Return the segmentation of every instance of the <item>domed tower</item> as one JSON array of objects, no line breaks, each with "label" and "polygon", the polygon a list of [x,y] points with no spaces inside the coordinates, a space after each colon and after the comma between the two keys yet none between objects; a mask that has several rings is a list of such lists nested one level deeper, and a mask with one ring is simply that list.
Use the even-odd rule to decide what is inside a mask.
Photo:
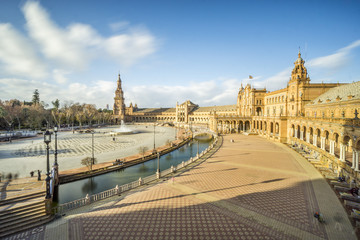
[{"label": "domed tower", "polygon": [[301,58],[301,54],[299,49],[298,57],[294,64],[295,66],[292,71],[290,79],[288,83],[288,97],[287,95],[288,103],[288,114],[291,116],[299,116],[303,115],[303,109],[304,103],[307,99],[309,97],[308,88],[310,85],[310,79],[307,73],[307,69],[304,65],[305,61]]},{"label": "domed tower", "polygon": [[296,61],[294,63],[295,66],[293,70],[292,71],[291,78],[289,82],[289,84],[292,82],[296,82],[304,84],[309,84],[310,80],[310,79],[307,74],[307,70],[305,66],[304,65],[305,61],[301,58],[301,54],[299,49],[298,57]]},{"label": "domed tower", "polygon": [[120,75],[119,73],[117,83],[117,88],[115,92],[114,102],[113,113],[116,122],[120,122],[121,120],[125,120],[125,103],[124,96],[121,84],[121,80]]}]

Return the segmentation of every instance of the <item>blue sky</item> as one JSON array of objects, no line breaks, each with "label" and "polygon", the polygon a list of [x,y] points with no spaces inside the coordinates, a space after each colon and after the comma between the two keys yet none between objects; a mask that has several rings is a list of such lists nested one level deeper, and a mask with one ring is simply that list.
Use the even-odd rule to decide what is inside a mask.
[{"label": "blue sky", "polygon": [[[63,103],[67,101],[96,104],[101,109],[108,104],[112,107],[117,75],[120,71],[127,104],[136,102],[139,107],[173,107],[176,103],[189,99],[201,106],[235,104],[238,90],[241,84],[251,83],[255,87],[277,90],[285,87],[298,52],[299,46],[312,82],[347,82],[360,81],[360,1],[181,1],[26,1],[0,0],[0,99],[12,99],[31,100],[34,89],[39,89],[41,99],[49,104],[57,98]],[[249,75],[255,76],[253,80],[248,79]]]}]

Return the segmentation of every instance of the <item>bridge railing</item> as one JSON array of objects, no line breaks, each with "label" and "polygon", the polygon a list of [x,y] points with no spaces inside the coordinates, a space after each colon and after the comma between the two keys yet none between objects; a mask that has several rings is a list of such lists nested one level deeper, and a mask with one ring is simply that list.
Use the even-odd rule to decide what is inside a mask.
[{"label": "bridge railing", "polygon": [[[94,202],[102,200],[122,193],[138,187],[142,185],[153,181],[158,178],[157,174],[154,174],[143,178],[139,178],[139,180],[128,183],[120,186],[116,185],[116,187],[90,196],[87,193],[86,197],[72,201],[67,203],[61,204],[53,208],[53,213],[56,214],[61,215],[66,212],[80,207],[88,205]],[[172,173],[180,169],[185,167],[195,161],[215,147],[218,141],[217,136],[211,145],[206,149],[199,154],[199,155],[182,162],[176,166],[171,166],[171,168],[164,170],[160,172],[160,176],[163,177]]]}]

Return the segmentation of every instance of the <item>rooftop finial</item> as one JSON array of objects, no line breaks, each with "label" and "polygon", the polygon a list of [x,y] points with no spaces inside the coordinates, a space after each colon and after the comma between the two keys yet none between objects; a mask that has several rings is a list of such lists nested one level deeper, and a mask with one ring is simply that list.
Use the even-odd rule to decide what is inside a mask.
[{"label": "rooftop finial", "polygon": [[300,46],[299,47],[299,51],[298,56],[300,59],[301,55],[300,50]]}]

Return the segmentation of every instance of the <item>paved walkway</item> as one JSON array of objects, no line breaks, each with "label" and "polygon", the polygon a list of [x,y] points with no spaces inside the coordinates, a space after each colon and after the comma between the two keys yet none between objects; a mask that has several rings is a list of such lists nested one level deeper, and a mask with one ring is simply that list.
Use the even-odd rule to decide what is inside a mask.
[{"label": "paved walkway", "polygon": [[[314,167],[298,154],[284,145],[272,142],[257,136],[229,135],[224,137],[223,147],[208,160],[192,169],[158,184],[149,185],[121,196],[108,199],[106,201],[75,210],[44,227],[23,234],[24,239],[356,239],[354,232],[346,213],[332,190]],[[312,215],[316,210],[323,213],[326,223],[320,225]]]}]

